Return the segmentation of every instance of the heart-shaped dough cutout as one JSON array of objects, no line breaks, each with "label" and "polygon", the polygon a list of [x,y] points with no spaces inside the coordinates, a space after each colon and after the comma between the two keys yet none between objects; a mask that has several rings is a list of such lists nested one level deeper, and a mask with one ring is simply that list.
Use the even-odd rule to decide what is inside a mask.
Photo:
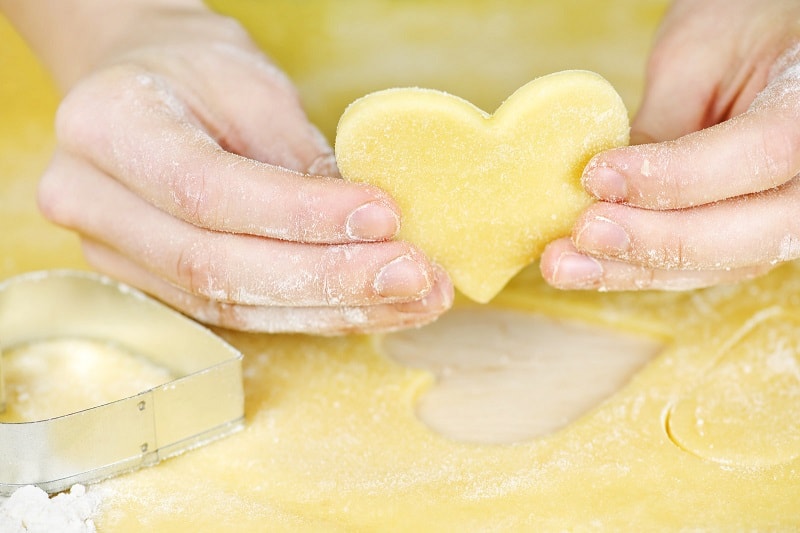
[{"label": "heart-shaped dough cutout", "polygon": [[342,115],[337,130],[335,150],[340,171],[346,180],[375,184],[390,193],[402,209],[403,223],[399,237],[415,244],[447,270],[458,290],[477,302],[489,302],[517,272],[538,258],[546,243],[568,234],[579,213],[593,200],[580,185],[581,172],[591,157],[600,151],[627,144],[629,132],[628,114],[621,98],[605,78],[588,71],[565,71],[536,79],[514,92],[492,116],[464,100],[440,91],[419,88],[391,89],[373,93],[353,102]]}]

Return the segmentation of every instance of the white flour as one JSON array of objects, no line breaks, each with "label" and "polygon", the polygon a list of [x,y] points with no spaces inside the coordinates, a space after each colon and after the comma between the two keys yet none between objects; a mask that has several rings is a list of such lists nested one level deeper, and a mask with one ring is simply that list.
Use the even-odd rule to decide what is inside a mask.
[{"label": "white flour", "polygon": [[74,485],[68,493],[62,493],[51,498],[42,490],[34,486],[26,486],[17,490],[8,498],[0,497],[0,531],[7,533],[29,532],[40,533],[58,532],[63,533],[95,533],[96,529],[93,519],[97,512],[100,498],[96,491],[88,492],[83,485]]}]

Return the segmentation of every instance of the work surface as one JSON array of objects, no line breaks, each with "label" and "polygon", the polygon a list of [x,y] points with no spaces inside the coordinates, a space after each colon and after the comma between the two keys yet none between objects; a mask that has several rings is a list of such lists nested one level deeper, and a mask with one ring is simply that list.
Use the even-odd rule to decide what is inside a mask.
[{"label": "work surface", "polygon": [[[754,282],[688,293],[592,294],[558,292],[544,285],[534,267],[522,273],[489,307],[462,304],[431,327],[382,337],[266,336],[219,332],[245,353],[246,426],[243,432],[154,467],[89,487],[100,503],[95,520],[100,530],[119,531],[431,529],[693,529],[791,529],[800,527],[800,318],[800,271],[791,263]],[[269,13],[256,2],[224,3],[246,22],[298,83],[312,117],[330,137],[343,106],[366,92],[396,85],[420,85],[451,91],[490,111],[531,77],[567,68],[587,68],[605,75],[635,109],[646,48],[664,1],[618,1],[601,15],[593,2],[441,2],[432,7],[424,2],[295,2],[275,1]],[[85,268],[76,236],[47,224],[35,210],[35,185],[53,146],[51,121],[58,99],[45,76],[9,28],[0,26],[0,103],[0,276],[53,267]],[[23,420],[86,407],[164,380],[160,371],[89,344],[54,344],[18,348],[5,354],[11,403],[2,421]]]}]

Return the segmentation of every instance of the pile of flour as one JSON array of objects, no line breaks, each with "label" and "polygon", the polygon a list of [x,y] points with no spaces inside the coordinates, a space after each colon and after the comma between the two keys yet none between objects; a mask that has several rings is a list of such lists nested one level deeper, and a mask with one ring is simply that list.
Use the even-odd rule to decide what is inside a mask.
[{"label": "pile of flour", "polygon": [[42,490],[34,486],[23,486],[7,498],[0,497],[0,530],[4,533],[49,533],[53,532],[68,533],[95,533],[96,529],[93,519],[98,510],[100,498],[96,491],[88,492],[83,485],[74,485],[69,492],[61,493],[51,498]]}]

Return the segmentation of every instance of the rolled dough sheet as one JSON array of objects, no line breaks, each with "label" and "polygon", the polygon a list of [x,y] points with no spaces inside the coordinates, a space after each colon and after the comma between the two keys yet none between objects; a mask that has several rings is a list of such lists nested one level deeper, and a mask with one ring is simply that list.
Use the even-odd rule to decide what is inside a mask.
[{"label": "rolled dough sheet", "polygon": [[[535,270],[522,271],[492,303],[504,311],[535,312],[656,338],[667,347],[621,389],[569,425],[547,436],[504,445],[458,442],[439,435],[418,419],[415,408],[434,384],[431,374],[395,363],[383,354],[380,338],[322,339],[304,336],[225,335],[245,351],[246,429],[241,433],[151,468],[88,488],[102,496],[96,522],[100,531],[192,531],[408,529],[567,530],[791,530],[799,528],[800,469],[793,435],[782,418],[796,413],[766,386],[794,391],[796,350],[773,358],[775,346],[797,347],[799,328],[776,325],[796,322],[793,310],[800,309],[800,271],[790,263],[758,281],[690,293],[585,294],[558,292],[543,285]],[[0,85],[3,119],[0,124],[0,273],[5,276],[39,267],[83,267],[76,237],[47,225],[37,213],[34,201],[36,176],[46,167],[52,145],[51,119],[57,96],[18,39],[0,25],[0,62],[15,74]],[[635,94],[639,62],[617,59],[630,50],[645,50],[659,2],[621,0],[612,18],[599,21],[595,2],[558,3],[580,22],[572,33],[548,30],[549,50],[564,50],[558,64],[553,53],[542,59],[544,72],[579,66],[617,75],[626,94]],[[328,26],[311,16],[320,8],[338,23],[362,10],[376,20],[395,21],[398,42],[409,25],[428,20],[428,4],[403,3],[405,17],[389,16],[387,4],[364,0],[352,4],[275,2],[278,13],[293,13],[295,18],[248,17],[247,23],[281,30],[270,38],[287,42],[279,58],[312,97],[325,85],[313,82],[318,48],[292,48],[292,38],[332,36],[337,25]],[[482,28],[526,42],[538,35],[516,21],[554,21],[546,16],[534,17],[526,9],[554,10],[554,4],[519,1],[502,5],[511,15],[502,19],[480,0],[465,21],[470,38],[458,43],[462,50]],[[459,90],[470,79],[460,72],[447,82],[440,67],[419,85],[442,87],[490,109],[521,80],[500,77],[494,90],[485,80],[477,97]],[[334,82],[328,95],[344,104],[374,88],[397,85],[404,80],[382,78],[369,88],[363,76],[354,93],[341,93]],[[735,412],[722,408],[727,379],[742,379]],[[625,35],[626,46],[599,49],[585,37],[594,30],[605,39]],[[325,102],[311,98],[311,108],[330,133],[341,108],[324,119]],[[584,65],[578,60],[591,52],[614,60]],[[255,3],[230,3],[246,15]],[[513,58],[522,62],[534,55],[528,49]],[[390,35],[375,28],[374,38]],[[360,69],[354,48],[347,49]],[[375,46],[362,53],[379,55]]]},{"label": "rolled dough sheet", "polygon": [[[568,425],[548,435],[511,444],[486,444],[456,441],[436,433],[417,417],[418,404],[437,391],[431,374],[398,364],[385,356],[382,338],[319,339],[299,336],[264,337],[238,334],[225,335],[246,352],[247,429],[242,433],[153,468],[104,483],[105,498],[98,524],[115,531],[154,527],[164,530],[188,531],[213,522],[219,530],[272,528],[439,530],[443,529],[560,530],[564,528],[621,530],[728,529],[789,529],[798,526],[797,504],[800,493],[800,462],[794,425],[785,423],[797,408],[790,401],[800,386],[796,352],[775,356],[772,344],[759,341],[774,320],[784,319],[800,293],[800,272],[793,264],[756,283],[680,295],[651,296],[629,307],[628,295],[584,296],[572,316],[555,294],[549,295],[533,271],[523,287],[511,286],[506,292],[535,290],[540,296],[528,308],[573,320],[589,311],[599,324],[613,331],[630,315],[662,332],[666,348],[625,386]],[[798,328],[779,328],[788,347],[800,341]],[[735,391],[736,411],[724,407],[731,390]],[[696,433],[698,414],[709,431]],[[746,376],[741,382],[729,383],[731,376]],[[466,322],[461,333],[477,326]],[[504,370],[499,359],[493,371]],[[762,315],[764,307],[776,314]]]}]

